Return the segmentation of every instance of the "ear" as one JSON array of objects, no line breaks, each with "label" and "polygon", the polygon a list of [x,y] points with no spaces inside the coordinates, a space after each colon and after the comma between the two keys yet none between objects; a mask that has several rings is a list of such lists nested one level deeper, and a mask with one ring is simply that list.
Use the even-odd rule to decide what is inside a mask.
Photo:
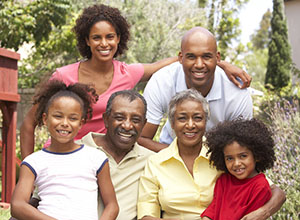
[{"label": "ear", "polygon": [[117,42],[119,45],[120,41],[121,35],[117,35]]},{"label": "ear", "polygon": [[108,127],[108,117],[106,113],[103,113],[103,118],[106,130]]},{"label": "ear", "polygon": [[181,51],[178,53],[178,61],[182,64],[183,55]]},{"label": "ear", "polygon": [[80,122],[80,127],[79,125],[80,129],[81,129],[81,128],[85,123],[86,122],[85,119],[82,118]]},{"label": "ear", "polygon": [[218,64],[221,60],[221,56],[219,51],[217,51],[216,57],[217,59]]},{"label": "ear", "polygon": [[47,114],[45,113],[43,113],[42,116],[43,124],[46,125],[47,118]]}]

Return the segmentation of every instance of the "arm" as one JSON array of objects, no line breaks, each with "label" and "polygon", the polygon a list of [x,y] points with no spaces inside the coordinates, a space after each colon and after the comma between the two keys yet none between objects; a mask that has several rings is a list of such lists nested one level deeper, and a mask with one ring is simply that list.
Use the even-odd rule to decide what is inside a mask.
[{"label": "arm", "polygon": [[20,139],[21,153],[22,159],[23,159],[34,151],[34,133],[36,125],[35,118],[35,114],[37,107],[37,105],[34,105],[27,113],[21,126],[20,131]]},{"label": "arm", "polygon": [[11,203],[11,211],[12,217],[16,218],[16,219],[20,220],[24,219],[25,220],[31,219],[32,220],[55,220],[55,219],[41,212],[37,209],[31,205],[29,203],[30,197],[31,195],[35,177],[31,170],[25,165],[22,165],[20,171],[19,181],[18,182],[13,193]]},{"label": "arm", "polygon": [[286,199],[285,193],[278,187],[274,184],[269,187],[271,187],[272,195],[271,199],[263,206],[260,208],[248,214],[241,219],[242,220],[255,220],[259,219],[261,220],[265,220],[271,216],[279,210],[285,201]]},{"label": "arm", "polygon": [[159,126],[160,125],[155,125],[148,122],[147,122],[144,127],[142,131],[141,135],[138,140],[138,143],[142,146],[156,152],[158,152],[168,146],[167,144],[163,144],[152,140]]},{"label": "arm", "polygon": [[111,180],[108,162],[106,162],[102,169],[98,174],[97,176],[97,180],[100,191],[101,197],[104,205],[104,209],[102,214],[100,218],[100,220],[109,220],[109,219],[113,220],[117,217],[119,212],[119,208],[116,197],[113,185]]},{"label": "arm", "polygon": [[162,60],[158,61],[154,63],[148,64],[143,64],[144,68],[144,74],[140,81],[148,81],[152,75],[153,74],[161,68],[170,64],[174,62],[178,61],[178,57],[176,56],[177,57],[172,57],[166,58]]},{"label": "arm", "polygon": [[[230,81],[231,81],[238,87],[242,89],[242,88],[246,88],[249,87],[252,79],[253,78],[249,75],[243,70],[225,61],[219,61],[217,65],[221,68],[223,69]],[[236,78],[236,77],[240,78],[242,80],[243,84],[240,83]]]}]

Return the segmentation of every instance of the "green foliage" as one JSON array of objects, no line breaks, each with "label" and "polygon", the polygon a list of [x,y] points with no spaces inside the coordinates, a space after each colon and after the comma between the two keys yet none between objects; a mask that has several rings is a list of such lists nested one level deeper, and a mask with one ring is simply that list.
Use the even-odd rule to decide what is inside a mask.
[{"label": "green foliage", "polygon": [[273,168],[266,172],[267,176],[279,187],[286,192],[286,200],[281,209],[270,218],[271,219],[283,220],[288,219],[299,219],[300,201],[299,202],[300,192],[300,172],[299,174],[300,165],[300,107],[299,103],[300,99],[300,84],[293,86],[289,85],[276,92],[267,90],[261,86],[264,93],[264,95],[259,97],[254,97],[254,115],[264,121],[269,126],[273,133],[273,137],[275,142],[275,149],[276,161]]},{"label": "green foliage", "polygon": [[287,199],[280,211],[274,214],[271,219],[299,219],[300,215],[300,181],[299,183],[300,175],[299,171],[300,167],[300,146],[299,142],[300,138],[300,121],[299,104],[297,101],[292,105],[289,101],[285,101],[280,104],[271,105],[270,108],[272,109],[270,113],[271,127],[274,133],[274,139],[276,144],[275,149],[277,159],[273,168],[266,173],[280,188],[286,192]]},{"label": "green foliage", "polygon": [[[233,41],[233,40],[237,40],[240,34],[238,13],[240,8],[250,0],[211,0],[209,1],[199,1],[199,7],[202,7],[205,2],[206,6],[205,8],[207,12],[207,18],[208,16],[206,27],[215,35],[218,42],[219,51],[221,52],[221,59],[229,58],[233,61],[234,57],[229,57],[230,53],[230,47]],[[237,54],[237,51],[233,52]]]},{"label": "green foliage", "polygon": [[253,48],[256,50],[268,48],[267,47],[270,40],[270,30],[271,32],[270,26],[270,22],[272,15],[271,11],[268,9],[264,14],[261,21],[260,22],[260,26],[258,30],[256,30],[254,34],[250,37],[253,44]]},{"label": "green foliage", "polygon": [[276,90],[281,88],[287,86],[290,80],[291,66],[292,63],[291,58],[291,52],[288,37],[286,20],[284,16],[283,7],[283,0],[273,0],[273,13],[271,21],[271,40],[268,47],[269,51],[269,56],[266,75],[265,84],[267,87],[271,87]]},{"label": "green foliage", "polygon": [[[257,89],[261,89],[260,86],[264,84],[266,68],[267,64],[268,56],[268,50],[266,49],[260,49],[258,50],[253,50],[244,57],[243,62],[248,74],[252,75],[252,81],[251,86]],[[250,45],[248,48],[251,47]]]},{"label": "green foliage", "polygon": [[1,39],[0,43],[1,47],[12,48],[18,50],[20,46],[22,46],[24,42],[33,42],[38,46],[42,40],[47,40],[50,32],[52,31],[53,27],[58,27],[65,23],[65,17],[67,10],[69,7],[69,1],[65,0],[51,0],[29,1],[28,3],[24,3],[19,1],[11,0],[6,0],[1,3],[0,12],[0,39]]},{"label": "green foliage", "polygon": [[76,40],[75,35],[72,31],[75,21],[77,14],[69,12],[69,13],[66,17],[67,24],[59,28],[54,28],[50,34],[47,40],[42,40],[38,46],[33,46],[32,50],[32,54],[27,58],[22,60],[18,70],[19,76],[19,88],[32,88],[39,83],[42,77],[52,74],[56,68],[72,63],[78,60],[80,56],[76,46]]}]

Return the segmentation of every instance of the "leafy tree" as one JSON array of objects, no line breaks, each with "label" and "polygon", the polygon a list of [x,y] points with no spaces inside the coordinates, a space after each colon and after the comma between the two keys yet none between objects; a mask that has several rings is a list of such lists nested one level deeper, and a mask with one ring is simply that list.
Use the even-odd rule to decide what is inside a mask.
[{"label": "leafy tree", "polygon": [[[166,57],[172,56],[176,56],[180,46],[180,41],[184,31],[198,23],[205,18],[203,15],[203,9],[196,7],[196,3],[168,0],[170,1],[151,0],[153,1],[135,0],[128,1],[120,0],[113,1],[99,1],[98,4],[103,3],[120,9],[122,13],[128,20],[131,25],[131,38],[129,44],[129,50],[121,57],[117,58],[128,63],[134,63],[138,62],[147,63],[153,62]],[[66,18],[66,24],[59,28],[53,28],[48,40],[41,41],[38,46],[34,45],[32,51],[33,51],[29,58],[23,61],[19,71],[19,87],[34,87],[40,80],[44,76],[53,72],[58,67],[74,62],[81,58],[76,47],[76,40],[74,34],[71,30],[75,23],[76,19],[81,12],[83,8],[96,3],[91,0],[88,0],[84,2],[76,0],[72,0],[72,8],[69,8]]]},{"label": "leafy tree", "polygon": [[286,20],[284,16],[283,7],[283,0],[273,0],[273,13],[271,21],[271,40],[268,47],[269,51],[269,56],[266,75],[265,82],[265,86],[272,88],[276,90],[288,85],[290,80],[291,64],[292,64],[291,57],[291,53],[290,46],[288,40],[288,36]]},{"label": "leafy tree", "polygon": [[59,27],[65,23],[66,13],[69,6],[69,1],[65,0],[48,0],[30,1],[26,3],[20,1],[10,0],[5,0],[1,2],[0,9],[0,47],[12,48],[16,50],[26,42],[34,42],[38,46],[42,40],[47,40],[50,33],[54,27]]},{"label": "leafy tree", "polygon": [[[243,5],[250,0],[209,0],[211,1],[205,0],[199,0],[198,3],[199,7],[205,6],[206,11],[208,11],[207,18],[207,22],[206,27],[215,35],[218,42],[219,51],[221,52],[221,58],[223,59],[229,55],[230,46],[233,40],[237,40],[240,34],[238,13],[240,9]],[[241,48],[240,44],[238,47]]]},{"label": "leafy tree", "polygon": [[250,38],[253,45],[253,48],[257,50],[258,49],[262,49],[267,48],[268,44],[270,40],[270,30],[271,32],[270,26],[270,22],[272,14],[270,10],[268,9],[264,14],[261,21],[260,20],[260,25],[259,29],[255,31],[255,32]]}]

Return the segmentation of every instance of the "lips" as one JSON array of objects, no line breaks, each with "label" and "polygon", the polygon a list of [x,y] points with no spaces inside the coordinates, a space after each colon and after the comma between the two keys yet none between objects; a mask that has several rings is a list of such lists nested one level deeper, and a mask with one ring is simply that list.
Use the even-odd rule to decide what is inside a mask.
[{"label": "lips", "polygon": [[109,55],[111,50],[99,50],[99,53],[104,56],[105,56]]},{"label": "lips", "polygon": [[195,136],[196,134],[196,132],[184,132],[184,135],[187,137],[191,138]]},{"label": "lips", "polygon": [[57,130],[58,133],[62,136],[66,136],[71,133],[70,131],[62,130]]},{"label": "lips", "polygon": [[235,169],[234,172],[238,175],[240,175],[244,173],[245,169],[243,168],[238,168],[240,169]]},{"label": "lips", "polygon": [[191,72],[195,78],[201,78],[205,77],[205,76],[207,73],[207,71],[191,71]]}]

